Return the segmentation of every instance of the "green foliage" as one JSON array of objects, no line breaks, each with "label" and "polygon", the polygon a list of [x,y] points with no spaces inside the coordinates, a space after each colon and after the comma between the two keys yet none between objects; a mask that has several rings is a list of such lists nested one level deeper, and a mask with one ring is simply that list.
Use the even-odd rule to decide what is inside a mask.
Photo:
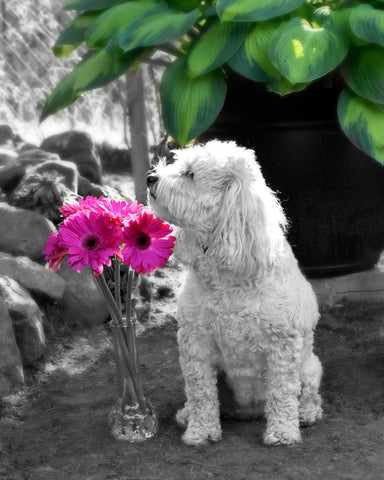
[{"label": "green foliage", "polygon": [[254,22],[263,21],[278,17],[284,14],[294,10],[303,4],[304,0],[259,0],[256,2],[253,0],[217,0],[217,12],[222,22],[233,21],[245,21]]},{"label": "green foliage", "polygon": [[188,73],[193,78],[213,70],[221,66],[232,57],[244,42],[249,30],[249,24],[245,23],[235,22],[220,23],[217,19],[209,28],[194,44],[187,57]]},{"label": "green foliage", "polygon": [[280,25],[276,30],[272,36],[268,52],[271,60],[274,65],[280,72],[287,79],[293,84],[313,81],[324,76],[338,66],[345,57],[348,50],[348,44],[341,32],[331,26],[327,29],[320,27],[317,28],[310,25],[306,19],[294,18]]},{"label": "green foliage", "polygon": [[94,52],[82,62],[80,63],[57,85],[48,98],[43,108],[40,121],[42,121],[48,116],[73,103],[81,96],[83,92],[104,86],[122,75],[121,74],[128,70],[140,56],[143,50],[140,48],[124,54],[120,51],[111,54],[105,49],[101,49]]},{"label": "green foliage", "polygon": [[199,15],[199,11],[195,9],[190,12],[185,13],[169,9],[161,9],[151,12],[143,16],[131,24],[122,34],[119,40],[119,45],[125,52],[139,46],[152,46],[164,44],[183,36],[195,23]]},{"label": "green foliage", "polygon": [[384,11],[376,9],[369,5],[361,5],[352,11],[350,19],[351,28],[357,37],[372,43],[384,46]]},{"label": "green foliage", "polygon": [[323,0],[178,0],[71,0],[65,4],[65,9],[73,9],[79,13],[59,37],[54,48],[55,55],[66,55],[84,41],[93,54],[65,77],[47,100],[43,113],[48,115],[74,101],[85,90],[107,84],[140,62],[155,62],[161,49],[173,56],[163,75],[160,90],[163,120],[168,131],[182,146],[211,125],[220,111],[226,96],[225,73],[231,70],[258,83],[264,88],[282,95],[301,90],[314,81],[321,79],[330,80],[331,75],[345,80],[345,89],[339,101],[339,119],[345,133],[357,146],[378,160],[383,162],[384,137],[375,126],[384,124],[384,1],[371,2]]},{"label": "green foliage", "polygon": [[228,65],[234,70],[245,77],[258,82],[267,82],[279,80],[283,77],[272,62],[268,52],[272,36],[278,25],[275,21],[266,21],[264,22],[258,22],[252,29],[247,36],[244,42],[233,56],[228,60]]},{"label": "green foliage", "polygon": [[121,36],[128,26],[132,24],[137,20],[143,17],[148,13],[156,9],[157,2],[150,0],[145,0],[141,1],[131,1],[111,8],[98,14],[97,17],[85,33],[85,37],[89,48],[102,48],[109,44],[116,47]]},{"label": "green foliage", "polygon": [[189,77],[185,62],[185,58],[180,58],[167,67],[164,73],[161,85],[161,95],[163,116],[166,129],[173,137],[178,139],[180,144],[184,145],[194,138],[211,125],[223,106],[226,94],[226,84],[223,76],[220,70],[216,70],[212,72],[193,78]]},{"label": "green foliage", "polygon": [[354,50],[353,52],[353,61],[346,62],[342,70],[347,85],[358,95],[366,99],[380,104],[384,104],[384,49],[376,46],[370,46]]},{"label": "green foliage", "polygon": [[85,12],[72,20],[61,33],[54,44],[53,49],[55,56],[60,57],[67,57],[83,43],[85,36],[85,34],[98,15],[98,13],[90,12],[92,13]]},{"label": "green foliage", "polygon": [[355,145],[384,165],[384,149],[383,142],[384,120],[384,106],[364,99],[348,90],[346,90],[341,93],[338,104],[338,114],[340,125],[345,133]]}]

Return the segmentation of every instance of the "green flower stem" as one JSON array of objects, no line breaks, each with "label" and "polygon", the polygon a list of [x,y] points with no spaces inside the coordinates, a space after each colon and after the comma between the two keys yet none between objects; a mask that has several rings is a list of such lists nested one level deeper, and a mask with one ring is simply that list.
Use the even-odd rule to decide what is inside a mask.
[{"label": "green flower stem", "polygon": [[104,276],[103,274],[95,277],[102,292],[107,303],[113,321],[117,325],[123,327],[124,325],[122,320],[122,316],[120,311],[111,292],[110,291]]},{"label": "green flower stem", "polygon": [[[118,338],[116,330],[118,327],[112,324],[112,335],[114,350],[115,361],[117,377],[117,389],[119,398],[124,400],[129,403],[133,403],[137,402],[137,399],[132,382],[129,376],[129,373],[125,364],[119,344]],[[126,378],[129,378],[130,381],[127,385]]]},{"label": "green flower stem", "polygon": [[126,306],[126,315],[127,323],[131,323],[131,297],[133,280],[134,272],[131,268],[129,268],[128,273],[127,285],[125,302]]},{"label": "green flower stem", "polygon": [[127,335],[127,340],[128,348],[132,355],[134,364],[135,371],[138,373],[138,362],[136,344],[136,338],[135,325],[132,320],[131,303],[131,297],[134,272],[131,268],[128,272],[128,277],[125,302],[126,306]]},{"label": "green flower stem", "polygon": [[121,313],[121,303],[120,282],[120,263],[115,256],[115,259],[113,263],[114,265],[114,270],[115,290],[115,299],[118,307]]},{"label": "green flower stem", "polygon": [[118,345],[121,350],[122,367],[126,366],[133,383],[134,388],[141,411],[144,413],[146,412],[146,404],[139,375],[137,372],[137,368],[131,354],[128,349],[127,342],[123,332],[124,327],[121,314],[113,296],[109,289],[103,274],[95,277],[107,303],[114,324],[116,328],[112,327],[116,334]]},{"label": "green flower stem", "polygon": [[114,348],[115,359],[117,374],[118,397],[122,399],[122,405],[129,404],[133,404],[138,402],[137,395],[136,395],[134,386],[125,362],[119,342],[117,330],[121,328],[120,327],[113,325],[111,331],[112,329],[112,336]]}]

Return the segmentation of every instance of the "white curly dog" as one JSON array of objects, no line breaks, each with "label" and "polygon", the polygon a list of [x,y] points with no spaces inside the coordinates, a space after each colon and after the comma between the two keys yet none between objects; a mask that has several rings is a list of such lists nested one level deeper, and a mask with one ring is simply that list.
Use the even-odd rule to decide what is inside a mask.
[{"label": "white curly dog", "polygon": [[221,438],[217,377],[218,369],[223,371],[239,405],[250,411],[262,402],[266,419],[265,444],[292,444],[301,441],[300,423],[311,424],[322,418],[322,411],[319,390],[322,368],[319,360],[313,351],[313,333],[319,317],[316,298],[310,285],[301,272],[285,236],[286,219],[276,196],[266,185],[253,151],[240,147],[235,142],[214,141],[174,151],[175,162],[168,165],[163,161],[147,177],[150,205],[156,214],[179,227],[174,256],[189,268],[178,301],[178,338],[181,366],[185,382],[186,404],[176,415],[177,423],[187,427],[182,439],[186,444],[197,445]]}]

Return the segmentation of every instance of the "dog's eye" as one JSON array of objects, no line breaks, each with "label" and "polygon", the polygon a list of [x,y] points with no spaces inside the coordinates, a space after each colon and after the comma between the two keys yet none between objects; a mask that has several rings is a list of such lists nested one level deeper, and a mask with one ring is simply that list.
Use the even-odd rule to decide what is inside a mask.
[{"label": "dog's eye", "polygon": [[194,179],[194,174],[191,170],[187,170],[183,175],[186,177],[187,177],[192,180]]}]

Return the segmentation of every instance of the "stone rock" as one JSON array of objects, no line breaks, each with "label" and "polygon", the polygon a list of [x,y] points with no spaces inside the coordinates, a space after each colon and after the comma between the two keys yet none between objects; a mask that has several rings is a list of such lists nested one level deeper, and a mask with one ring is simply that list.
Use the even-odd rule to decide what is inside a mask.
[{"label": "stone rock", "polygon": [[13,207],[3,201],[0,205],[0,250],[10,253],[17,256],[27,256],[35,260],[42,260],[44,256],[42,252],[45,248],[48,236],[52,233],[56,231],[55,226],[46,218],[38,213],[29,210]]},{"label": "stone rock", "polygon": [[86,133],[75,131],[70,131],[51,136],[45,139],[40,146],[40,148],[49,152],[56,153],[64,160],[68,160],[74,162],[78,167],[79,173],[91,182],[102,184],[102,179],[101,162],[94,144],[90,135]]},{"label": "stone rock", "polygon": [[24,376],[21,355],[17,345],[12,322],[8,310],[0,298],[0,398],[1,398],[15,392],[21,388],[24,382]]},{"label": "stone rock", "polygon": [[37,145],[22,141],[18,144],[17,151],[19,155],[23,152],[29,150],[33,150],[38,149],[38,147]]},{"label": "stone rock", "polygon": [[0,149],[0,164],[1,166],[6,165],[12,165],[16,160],[18,158],[18,154],[12,150],[1,148]]},{"label": "stone rock", "polygon": [[16,187],[24,175],[26,170],[26,166],[15,162],[13,163],[0,166],[0,188],[5,192],[12,192]]},{"label": "stone rock", "polygon": [[125,198],[122,192],[114,187],[107,185],[101,185],[93,183],[88,180],[84,177],[80,176],[79,181],[78,194],[83,197],[90,196],[100,197],[101,196],[119,199]]},{"label": "stone rock", "polygon": [[47,297],[55,301],[59,300],[63,297],[65,288],[65,281],[50,270],[33,261],[27,257],[15,257],[11,256],[2,258],[0,252],[0,276],[7,276],[18,282],[18,283],[29,291],[42,297]]},{"label": "stone rock", "polygon": [[97,196],[95,197],[105,196],[104,190],[102,186],[91,182],[86,178],[80,175],[79,179],[78,190],[78,194],[83,197],[90,196]]},{"label": "stone rock", "polygon": [[40,164],[47,161],[55,161],[60,160],[59,155],[53,153],[47,152],[39,148],[33,148],[31,149],[27,149],[23,150],[19,153],[18,160],[20,164],[31,166]]},{"label": "stone rock", "polygon": [[9,125],[4,124],[0,124],[0,145],[6,147],[13,147],[14,145],[15,135],[12,129]]},{"label": "stone rock", "polygon": [[115,148],[107,142],[103,142],[102,144],[98,146],[98,150],[100,157],[102,168],[104,172],[113,173],[123,173],[127,175],[132,175],[132,166],[131,155],[130,150],[126,149]]},{"label": "stone rock", "polygon": [[88,267],[83,268],[80,273],[75,270],[71,270],[67,262],[62,262],[57,272],[58,275],[65,280],[66,284],[64,294],[61,302],[67,311],[69,312],[74,323],[90,326],[103,324],[107,319],[109,315],[109,310],[102,294],[96,282],[94,272]]},{"label": "stone rock", "polygon": [[42,315],[38,306],[31,296],[28,291],[21,286],[12,278],[0,276],[0,299],[8,310],[13,326],[17,343],[24,363],[29,366],[41,357],[44,351],[45,343],[45,338],[42,320]]}]

